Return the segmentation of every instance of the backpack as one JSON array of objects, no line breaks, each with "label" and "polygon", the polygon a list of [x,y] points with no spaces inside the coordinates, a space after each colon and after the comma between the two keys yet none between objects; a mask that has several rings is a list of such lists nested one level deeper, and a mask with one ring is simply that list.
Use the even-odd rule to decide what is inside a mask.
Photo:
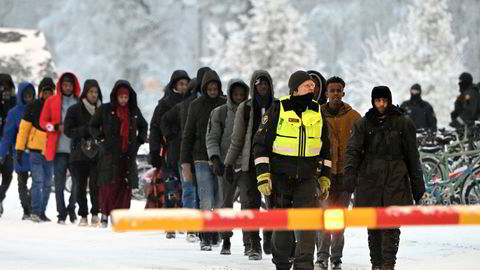
[{"label": "backpack", "polygon": [[148,184],[147,191],[147,198],[145,208],[163,208],[165,203],[165,184],[164,179],[163,170],[154,169],[152,177],[150,183]]}]

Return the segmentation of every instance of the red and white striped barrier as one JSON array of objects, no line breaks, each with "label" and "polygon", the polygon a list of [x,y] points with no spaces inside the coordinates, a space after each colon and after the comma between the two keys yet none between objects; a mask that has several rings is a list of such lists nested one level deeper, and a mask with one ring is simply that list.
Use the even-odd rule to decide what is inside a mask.
[{"label": "red and white striped barrier", "polygon": [[454,225],[480,225],[480,206],[404,206],[403,207],[369,208],[337,209],[304,208],[271,210],[267,211],[249,210],[238,211],[230,209],[220,209],[212,211],[205,211],[190,209],[149,209],[140,211],[126,210],[116,210],[112,212],[113,230],[118,231],[174,230],[189,231],[221,231],[235,229],[257,230],[261,228],[272,230],[318,230],[322,229],[333,230],[339,230],[350,227],[387,228],[405,226]]}]

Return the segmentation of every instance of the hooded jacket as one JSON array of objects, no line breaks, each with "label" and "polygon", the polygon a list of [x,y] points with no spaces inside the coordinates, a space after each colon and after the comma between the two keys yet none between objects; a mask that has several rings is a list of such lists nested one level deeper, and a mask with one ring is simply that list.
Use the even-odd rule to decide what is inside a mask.
[{"label": "hooded jacket", "polygon": [[[168,150],[167,155],[167,163],[172,167],[179,163],[180,157],[181,146],[182,136],[185,122],[182,122],[180,113],[183,106],[183,101],[178,103],[172,108],[168,111],[162,116],[161,125],[161,130],[163,135],[167,141],[167,146]],[[197,85],[197,78],[192,78],[188,85],[188,89],[187,92],[184,96],[184,100],[188,99],[193,91]]]},{"label": "hooded jacket", "polygon": [[[245,89],[245,96],[247,99],[249,92],[249,88],[246,83],[239,79],[233,79],[228,82],[227,99],[227,103],[214,109],[211,114],[207,129],[206,142],[208,156],[211,161],[213,156],[217,156],[224,162],[227,152],[231,142],[231,135],[233,131],[235,116],[239,104],[235,104],[232,99],[232,91],[234,86],[238,85]],[[237,159],[237,164],[240,168],[241,159]]]},{"label": "hooded jacket", "polygon": [[[102,105],[98,108],[89,123],[89,130],[92,137],[100,142],[99,174],[97,182],[101,185],[109,184],[121,174],[123,170],[126,170],[127,178],[130,189],[138,188],[138,174],[136,160],[137,151],[139,146],[147,141],[148,125],[137,105],[137,96],[134,90],[128,81],[122,80],[118,80],[115,84],[110,95],[110,102]],[[117,91],[121,86],[125,86],[129,91],[129,99],[128,103],[129,109],[129,125],[128,148],[126,155],[128,161],[126,168],[120,167],[120,160],[122,156],[120,133],[120,122],[116,116],[117,98]]]},{"label": "hooded jacket", "polygon": [[316,77],[317,81],[318,79],[320,83],[320,92],[319,94],[315,96],[315,100],[320,104],[318,105],[322,105],[326,103],[327,103],[326,91],[327,91],[326,83],[326,79],[324,78],[322,74],[317,71],[313,70],[308,70],[307,73],[312,76]]},{"label": "hooded jacket", "polygon": [[272,78],[268,72],[264,70],[257,70],[252,75],[250,83],[250,98],[240,104],[235,115],[235,118],[233,130],[231,137],[231,143],[225,158],[225,164],[234,166],[241,155],[241,165],[242,171],[248,171],[251,165],[253,165],[252,144],[253,138],[260,124],[262,115],[261,114],[261,110],[255,100],[257,95],[258,95],[255,90],[255,84],[256,80],[262,77],[267,78],[270,85],[270,105],[275,99]]},{"label": "hooded jacket", "polygon": [[91,139],[92,137],[89,131],[89,122],[92,116],[85,106],[84,102],[89,102],[86,100],[88,91],[91,87],[97,87],[99,91],[98,101],[95,107],[99,108],[103,100],[100,87],[97,81],[92,79],[90,79],[85,81],[83,90],[78,103],[69,108],[64,122],[64,132],[71,140],[71,147],[70,162],[89,161],[91,160],[85,155],[81,149],[81,143],[82,139]]},{"label": "hooded jacket", "polygon": [[[28,105],[21,121],[17,137],[15,149],[23,151],[27,149],[30,151],[35,151],[44,154],[46,137],[46,132],[40,126],[40,115],[44,105],[44,100],[38,97],[32,104]],[[51,78],[45,77],[40,83],[38,88],[39,90],[39,97],[42,90],[46,88],[55,89],[55,84]]]},{"label": "hooded jacket", "polygon": [[56,88],[56,95],[52,96],[46,100],[41,113],[40,118],[40,125],[42,129],[46,130],[46,139],[47,139],[45,151],[45,158],[50,161],[55,159],[58,141],[61,135],[60,130],[47,131],[47,126],[57,126],[63,124],[62,119],[62,106],[63,98],[62,87],[61,83],[63,80],[64,76],[68,74],[73,77],[73,91],[72,95],[77,98],[80,96],[81,88],[78,80],[76,76],[72,73],[63,73],[60,77],[57,83]]},{"label": "hooded jacket", "polygon": [[396,106],[390,105],[384,114],[384,119],[379,118],[375,109],[371,108],[362,118],[355,123],[348,143],[345,158],[345,189],[350,192],[355,191],[355,207],[384,207],[396,205],[412,205],[414,199],[418,201],[425,191],[423,176],[416,141],[416,133],[414,123]]},{"label": "hooded jacket", "polygon": [[204,76],[206,72],[212,70],[208,67],[201,67],[197,72],[197,77],[196,75],[197,81],[195,87],[189,92],[188,93],[189,96],[184,99],[180,104],[180,109],[179,113],[180,117],[180,123],[182,131],[183,132],[188,115],[189,108],[191,103],[196,99],[202,95],[202,81]]},{"label": "hooded jacket", "polygon": [[416,128],[419,129],[424,128],[433,130],[437,130],[437,120],[433,108],[429,103],[425,101],[419,95],[418,100],[411,99],[402,103],[400,107],[407,112],[406,113],[414,123]]},{"label": "hooded jacket", "polygon": [[330,147],[330,152],[332,164],[331,173],[335,175],[344,173],[344,166],[345,152],[349,136],[355,122],[362,116],[348,104],[344,102],[337,114],[332,114],[328,106],[328,102],[320,107],[321,109],[322,115],[326,121],[328,127]]},{"label": "hooded jacket", "polygon": [[9,87],[11,92],[6,95],[10,98],[4,99],[3,93],[0,93],[0,137],[3,136],[3,132],[6,118],[7,118],[8,111],[16,105],[15,88],[15,86],[11,76],[8,74],[0,73],[0,85],[5,84]]},{"label": "hooded jacket", "polygon": [[173,90],[176,82],[181,79],[185,79],[190,80],[187,72],[183,70],[175,70],[172,74],[169,82],[166,86],[164,90],[164,95],[159,101],[154,111],[154,113],[150,123],[150,133],[149,138],[150,152],[152,153],[159,154],[160,150],[166,143],[163,139],[164,135],[162,134],[161,125],[162,118],[165,113],[171,109],[177,104],[181,102],[184,98],[190,94],[184,95],[179,93],[175,93]]},{"label": "hooded jacket", "polygon": [[[220,78],[215,71],[211,70],[205,73],[201,85],[202,95],[193,101],[190,105],[186,122],[182,138],[180,162],[193,164],[194,161],[209,161],[206,146],[206,140],[205,138],[207,131],[208,120],[213,109],[226,103],[226,99],[222,95]],[[210,98],[206,92],[207,86],[210,82],[214,82],[218,83],[219,89],[218,95],[214,98]]]},{"label": "hooded jacket", "polygon": [[17,105],[10,110],[7,117],[4,131],[0,146],[0,155],[5,159],[9,152],[12,151],[14,159],[14,168],[16,172],[24,172],[30,170],[30,164],[28,152],[23,154],[21,165],[17,163],[16,157],[16,153],[13,148],[16,144],[17,135],[20,127],[20,123],[22,119],[27,106],[24,101],[23,96],[24,93],[27,88],[33,89],[33,96],[35,99],[35,90],[34,86],[30,83],[26,82],[21,82],[18,87],[18,91],[16,97],[16,103]]}]

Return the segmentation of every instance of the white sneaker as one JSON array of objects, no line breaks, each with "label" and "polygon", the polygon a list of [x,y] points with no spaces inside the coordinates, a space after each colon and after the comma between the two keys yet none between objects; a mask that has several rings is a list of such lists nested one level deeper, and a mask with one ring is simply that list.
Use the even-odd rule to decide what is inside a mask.
[{"label": "white sneaker", "polygon": [[81,217],[80,221],[79,221],[78,225],[82,227],[88,226],[88,221],[87,217]]},{"label": "white sneaker", "polygon": [[194,243],[198,241],[198,239],[195,233],[187,233],[187,234],[186,238],[187,242],[192,243]]}]

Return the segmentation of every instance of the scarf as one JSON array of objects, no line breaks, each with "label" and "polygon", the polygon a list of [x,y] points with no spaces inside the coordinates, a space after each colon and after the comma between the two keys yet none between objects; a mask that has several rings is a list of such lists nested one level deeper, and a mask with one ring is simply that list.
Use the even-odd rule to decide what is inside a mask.
[{"label": "scarf", "polygon": [[118,118],[120,123],[120,128],[121,148],[123,153],[126,153],[128,150],[128,146],[129,126],[129,108],[127,103],[125,106],[123,106],[117,105],[116,112]]},{"label": "scarf", "polygon": [[84,106],[90,114],[91,115],[93,115],[95,112],[96,108],[100,106],[100,100],[97,101],[97,105],[96,106],[91,104],[85,97],[84,99],[83,97],[82,102]]}]

